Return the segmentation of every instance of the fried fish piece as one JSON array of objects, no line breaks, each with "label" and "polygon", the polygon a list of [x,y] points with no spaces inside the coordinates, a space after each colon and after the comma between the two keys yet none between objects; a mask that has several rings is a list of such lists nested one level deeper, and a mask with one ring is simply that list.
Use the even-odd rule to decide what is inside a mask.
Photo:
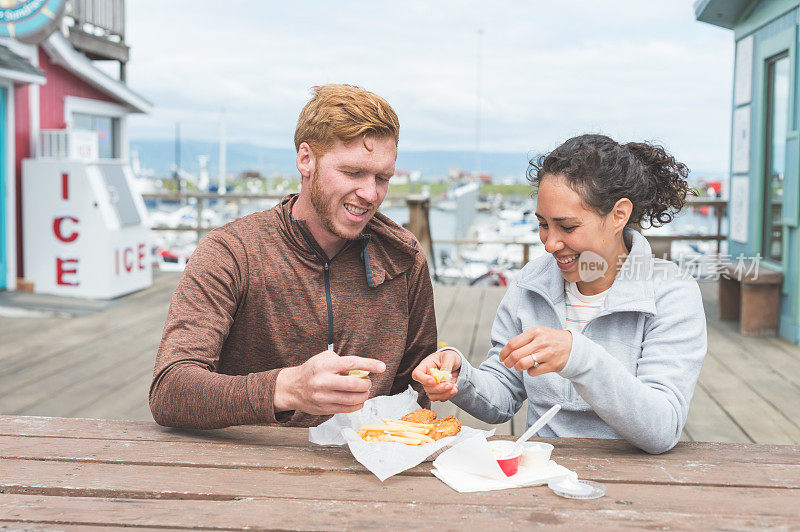
[{"label": "fried fish piece", "polygon": [[449,415],[434,422],[434,427],[429,431],[429,436],[435,440],[450,436],[456,436],[461,430],[461,422],[453,416]]},{"label": "fried fish piece", "polygon": [[424,409],[420,409],[415,411],[411,412],[400,418],[403,421],[418,423],[432,423],[436,419],[437,415],[436,413],[430,410]]}]

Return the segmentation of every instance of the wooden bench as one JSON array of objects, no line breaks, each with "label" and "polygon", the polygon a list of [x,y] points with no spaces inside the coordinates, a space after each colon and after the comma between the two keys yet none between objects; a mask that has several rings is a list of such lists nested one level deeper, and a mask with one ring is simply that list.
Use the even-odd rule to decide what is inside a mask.
[{"label": "wooden bench", "polygon": [[753,336],[774,336],[778,332],[780,292],[783,278],[781,273],[759,265],[745,264],[725,263],[720,269],[718,310],[720,319],[739,319],[741,334]]}]

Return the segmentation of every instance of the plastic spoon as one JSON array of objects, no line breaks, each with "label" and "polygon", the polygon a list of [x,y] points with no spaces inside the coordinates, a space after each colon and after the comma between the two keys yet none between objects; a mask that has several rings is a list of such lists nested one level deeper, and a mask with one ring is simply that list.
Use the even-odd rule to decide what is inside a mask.
[{"label": "plastic spoon", "polygon": [[543,415],[529,428],[524,432],[516,442],[510,453],[506,456],[514,456],[520,453],[523,444],[547,423],[562,407],[558,404],[557,404],[552,407]]}]

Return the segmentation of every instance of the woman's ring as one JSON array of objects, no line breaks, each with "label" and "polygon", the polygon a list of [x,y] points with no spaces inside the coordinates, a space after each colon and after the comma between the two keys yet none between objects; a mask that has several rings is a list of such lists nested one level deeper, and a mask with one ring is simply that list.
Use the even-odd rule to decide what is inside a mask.
[{"label": "woman's ring", "polygon": [[535,368],[539,367],[540,363],[537,361],[536,357],[532,354],[529,355],[533,362],[533,368]]}]

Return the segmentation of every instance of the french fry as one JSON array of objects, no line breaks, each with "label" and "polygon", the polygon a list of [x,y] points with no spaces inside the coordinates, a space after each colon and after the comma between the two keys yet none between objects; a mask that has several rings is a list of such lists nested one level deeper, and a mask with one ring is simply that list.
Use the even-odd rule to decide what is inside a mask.
[{"label": "french fry", "polygon": [[452,374],[448,371],[444,371],[440,369],[433,368],[429,370],[430,375],[435,379],[436,383],[448,382],[452,382]]},{"label": "french fry", "polygon": [[384,431],[389,427],[388,423],[387,425],[363,425],[358,429],[361,431]]},{"label": "french fry", "polygon": [[415,438],[399,436],[388,434],[386,434],[379,437],[379,441],[385,442],[389,442],[402,443],[410,445],[419,445],[423,443],[423,440],[420,438]]},{"label": "french fry", "polygon": [[425,429],[413,427],[394,426],[388,425],[383,426],[377,425],[365,425],[360,427],[359,434],[363,438],[366,436],[380,436],[384,434],[390,434],[415,438],[423,438],[426,442],[430,437],[426,435],[429,431]]},{"label": "french fry", "polygon": [[427,428],[408,426],[396,424],[390,422],[385,425],[389,428],[383,430],[399,430],[404,431],[421,434],[427,434],[431,429]]},{"label": "french fry", "polygon": [[416,427],[424,428],[428,429],[433,428],[433,424],[424,423],[420,423],[405,421],[397,419],[385,418],[380,419],[385,423],[389,423],[409,426]]},{"label": "french fry", "polygon": [[403,437],[411,438],[420,439],[425,443],[430,443],[436,441],[429,436],[424,434],[412,433],[402,432],[401,432],[391,434],[396,435]]}]

